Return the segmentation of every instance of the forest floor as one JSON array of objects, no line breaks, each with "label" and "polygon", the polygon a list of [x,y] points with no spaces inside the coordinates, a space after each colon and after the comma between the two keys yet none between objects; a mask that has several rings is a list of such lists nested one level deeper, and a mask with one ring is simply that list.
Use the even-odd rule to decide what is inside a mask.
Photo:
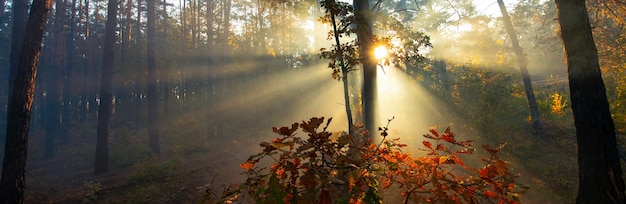
[{"label": "forest floor", "polygon": [[[27,178],[26,203],[196,203],[201,202],[209,188],[214,192],[221,192],[225,185],[243,181],[239,164],[246,160],[247,156],[259,151],[260,138],[240,139],[217,140],[208,148],[198,151],[182,151],[175,146],[165,147],[163,153],[147,162],[134,163],[134,165],[120,168],[111,168],[110,172],[101,175],[93,176],[93,170],[86,164],[82,167],[76,167],[71,170],[67,170],[71,162],[64,156],[58,156],[53,159],[44,159],[36,154],[28,161]],[[526,170],[521,160],[513,159],[512,164],[516,173],[520,175],[517,181],[531,187],[521,198],[522,203],[573,203],[574,199],[563,200],[563,196],[555,195],[554,187],[549,182]],[[396,190],[389,190],[382,193],[386,203],[401,203],[401,198]],[[150,166],[154,164],[175,164],[170,170],[163,170],[158,166]],[[564,157],[561,152],[553,152],[545,157]],[[153,174],[153,178],[138,180],[137,177],[147,174]]]}]

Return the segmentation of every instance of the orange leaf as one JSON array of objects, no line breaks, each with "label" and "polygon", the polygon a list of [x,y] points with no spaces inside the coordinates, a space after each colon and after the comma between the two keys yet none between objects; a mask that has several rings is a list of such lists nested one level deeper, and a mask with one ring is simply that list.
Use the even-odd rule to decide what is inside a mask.
[{"label": "orange leaf", "polygon": [[484,192],[484,195],[492,198],[498,197],[499,196],[495,193],[489,190],[488,190]]},{"label": "orange leaf", "polygon": [[254,166],[254,162],[253,164],[252,162],[248,160],[249,161],[244,162],[246,163],[240,164],[240,168],[245,169],[243,170],[248,170],[252,168]]},{"label": "orange leaf", "polygon": [[502,161],[503,160],[499,160],[493,163],[494,167],[495,165],[495,170],[496,170],[498,174],[504,175],[505,174],[507,170],[507,166],[506,162]]}]

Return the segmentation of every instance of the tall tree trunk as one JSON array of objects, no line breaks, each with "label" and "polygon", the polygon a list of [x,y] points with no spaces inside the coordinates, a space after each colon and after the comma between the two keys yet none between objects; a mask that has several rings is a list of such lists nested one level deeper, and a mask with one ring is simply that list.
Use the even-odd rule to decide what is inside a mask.
[{"label": "tall tree trunk", "polygon": [[158,153],[160,152],[159,142],[158,121],[158,106],[159,96],[157,88],[157,78],[155,56],[155,23],[156,19],[155,10],[155,0],[147,0],[147,70],[147,78],[148,90],[147,94],[148,102],[148,121],[149,143],[150,148],[155,152]]},{"label": "tall tree trunk", "polygon": [[132,30],[132,25],[131,21],[132,13],[132,8],[133,4],[132,0],[128,0],[126,3],[126,8],[121,8],[122,10],[118,13],[122,14],[125,10],[125,22],[123,34],[122,39],[122,43],[120,57],[121,64],[124,65],[129,64],[126,60],[128,54],[127,53],[128,49],[130,49],[130,45]]},{"label": "tall tree trunk", "polygon": [[54,37],[52,44],[55,49],[52,55],[52,68],[48,73],[47,78],[46,111],[47,109],[45,124],[46,124],[45,147],[45,156],[49,158],[53,157],[55,149],[55,141],[59,136],[61,125],[61,121],[63,94],[63,79],[62,75],[63,71],[63,65],[65,57],[65,32],[66,2],[63,0],[55,0],[55,11],[53,35]]},{"label": "tall tree trunk", "polygon": [[357,39],[360,49],[361,62],[363,67],[363,82],[362,86],[363,108],[363,115],[366,130],[370,131],[369,137],[373,137],[373,132],[377,130],[376,117],[377,110],[375,102],[377,97],[377,87],[376,82],[377,64],[373,55],[373,34],[372,16],[369,4],[369,0],[353,0],[353,4],[355,9],[355,13],[357,24]]},{"label": "tall tree trunk", "polygon": [[[161,74],[161,79],[163,99],[163,111],[166,116],[171,112],[169,108],[170,104],[169,98],[171,93],[170,86],[171,81],[169,76],[171,76],[170,58],[169,57],[165,59],[165,69],[162,69]],[[164,15],[162,25],[163,26],[162,37],[160,46],[164,53],[167,49],[168,43],[167,44],[168,34],[168,23],[169,17],[167,11],[167,0],[162,0],[163,13]],[[165,55],[168,56],[170,55]]]},{"label": "tall tree trunk", "polygon": [[224,3],[223,8],[223,24],[224,24],[221,42],[222,42],[222,54],[223,54],[222,58],[222,62],[225,63],[226,58],[230,53],[229,45],[228,43],[230,35],[230,22],[231,4],[232,0],[224,0],[223,3]]},{"label": "tall tree trunk", "polygon": [[[13,82],[15,81],[21,46],[25,32],[26,26],[26,22],[28,18],[28,8],[29,0],[13,0],[12,11],[12,25],[11,48],[9,69],[9,73],[7,105],[11,100],[11,92],[13,89]],[[4,144],[5,140],[4,135],[0,139],[0,144]],[[4,117],[4,114],[1,116]]]},{"label": "tall tree trunk", "polygon": [[94,82],[93,73],[94,60],[95,58],[93,52],[94,48],[93,43],[94,45],[94,40],[91,34],[90,11],[90,4],[91,0],[85,0],[86,28],[85,32],[87,44],[87,66],[85,66],[85,77],[89,80],[85,80],[83,86],[84,91],[82,99],[83,97],[85,107],[84,112],[84,117],[87,122],[90,118],[90,114],[93,107],[92,102],[95,102],[93,96],[93,80]]},{"label": "tall tree trunk", "polygon": [[435,70],[436,74],[436,76],[444,90],[449,91],[450,91],[450,84],[449,75],[448,75],[446,62],[442,59],[435,59],[433,63],[433,66]]},{"label": "tall tree trunk", "polygon": [[256,52],[253,54],[260,55],[265,55],[266,53],[266,43],[265,39],[266,37],[264,24],[264,20],[263,16],[265,12],[264,6],[263,4],[267,1],[261,0],[257,0],[257,15],[258,33],[256,36],[256,41],[257,45],[256,48]]},{"label": "tall tree trunk", "polygon": [[624,192],[625,188],[617,148],[615,127],[610,111],[605,88],[598,60],[597,49],[595,45],[584,0],[556,0],[563,41],[565,49],[568,69],[571,103],[577,135],[579,171],[579,185],[577,203],[581,204],[594,203],[610,203],[621,204],[626,203]]},{"label": "tall tree trunk", "polygon": [[191,31],[191,48],[194,49],[196,48],[196,34],[197,30],[196,15],[196,10],[197,4],[195,0],[190,0],[190,9],[191,13],[190,17]]},{"label": "tall tree trunk", "polygon": [[76,67],[77,67],[75,59],[76,53],[75,44],[74,40],[75,40],[76,15],[77,13],[76,4],[76,0],[72,0],[71,7],[71,15],[69,21],[68,32],[66,33],[65,48],[66,53],[65,57],[63,85],[64,101],[63,103],[64,105],[63,111],[61,116],[63,121],[61,129],[61,141],[64,142],[67,140],[67,131],[71,112],[76,110],[77,106],[76,107],[77,84],[75,81],[79,78]]},{"label": "tall tree trunk", "polygon": [[210,0],[207,0],[206,5],[207,9],[206,14],[206,23],[207,28],[206,32],[207,38],[207,43],[209,50],[209,55],[212,55],[213,38],[214,34],[213,30],[214,18],[214,11],[213,5],[214,7],[214,1]]},{"label": "tall tree trunk", "polygon": [[141,5],[142,0],[137,0],[137,22],[136,26],[135,37],[137,41],[137,54],[136,61],[137,63],[135,73],[135,91],[136,99],[134,105],[134,111],[133,116],[134,114],[135,130],[133,131],[137,131],[142,127],[141,111],[143,107],[142,102],[143,89],[144,83],[141,82],[145,78],[144,75],[145,70],[143,65],[142,52],[143,42],[141,32],[141,18],[142,14]]},{"label": "tall tree trunk", "polygon": [[8,115],[5,154],[0,182],[0,203],[14,204],[24,202],[25,176],[25,169],[27,156],[28,134],[30,123],[31,108],[35,87],[35,82],[40,51],[47,17],[52,4],[50,0],[34,0],[32,5],[23,37],[21,49],[13,50],[12,52],[20,51],[19,59],[12,87]]},{"label": "tall tree trunk", "polygon": [[179,5],[183,5],[182,6],[181,10],[180,8],[181,14],[181,32],[183,40],[183,52],[187,50],[188,45],[187,38],[187,30],[186,25],[187,27],[186,16],[186,1],[188,0],[182,0],[182,4],[181,4],[181,0],[179,0]]},{"label": "tall tree trunk", "polygon": [[8,13],[6,12],[4,12],[6,8],[6,0],[0,0],[0,22],[4,22]]},{"label": "tall tree trunk", "polygon": [[540,114],[535,96],[533,90],[532,84],[527,67],[527,65],[523,51],[519,43],[516,32],[512,24],[507,10],[504,4],[503,0],[497,0],[502,15],[506,30],[511,40],[513,49],[516,55],[518,63],[521,73],[530,110],[533,127],[534,131],[539,135],[542,135],[542,130],[541,125]]},{"label": "tall tree trunk", "polygon": [[[132,13],[133,1],[129,0],[126,3],[125,7],[120,6],[118,14],[122,15],[123,13],[125,22],[120,19],[118,19],[120,26],[123,26],[122,46],[121,44],[120,48],[121,49],[120,56],[120,62],[121,66],[125,69],[130,69],[132,66],[131,62],[128,59],[129,51],[131,47],[132,31]],[[132,106],[139,99],[138,94],[135,90],[136,90],[137,82],[132,83],[132,80],[127,86],[125,90],[128,90],[128,94],[124,97],[128,97]],[[128,115],[130,116],[128,125],[131,130],[136,130],[137,126],[136,122],[135,107]],[[125,25],[121,25],[122,23]]]},{"label": "tall tree trunk", "polygon": [[[206,74],[206,102],[209,107],[213,107],[215,100],[214,90],[215,78],[214,72],[211,68],[214,64],[213,60],[214,50],[214,41],[213,39],[214,33],[213,29],[214,25],[214,1],[210,0],[206,0],[206,27],[207,43]],[[207,108],[205,113],[207,118],[205,121],[206,125],[207,140],[212,141],[216,134],[216,125],[217,123],[211,120],[212,116],[212,108]]]},{"label": "tall tree trunk", "polygon": [[[181,31],[183,39],[183,45],[182,43],[183,48],[182,53],[181,51],[182,56],[187,56],[188,48],[189,47],[188,36],[186,15],[187,11],[186,2],[188,0],[182,0],[182,4],[180,4],[180,0],[179,0],[179,4],[182,5],[181,12]],[[179,86],[182,87],[181,92],[177,94],[179,94],[180,99],[179,99],[182,104],[183,107],[185,107],[186,97],[186,75],[185,70],[184,70],[180,68],[186,66],[185,62],[181,62],[181,66],[178,67],[178,72],[181,73],[181,81]]]},{"label": "tall tree trunk", "polygon": [[[10,93],[13,89],[13,82],[16,78],[18,62],[19,61],[20,51],[25,32],[27,20],[28,20],[28,12],[29,0],[13,0],[12,10],[13,14],[12,21],[12,38],[11,42],[10,65],[10,71],[9,90]],[[9,95],[9,102],[11,99]]]},{"label": "tall tree trunk", "polygon": [[98,110],[97,142],[96,147],[95,169],[94,174],[100,174],[108,171],[108,163],[109,157],[108,142],[110,123],[112,112],[112,101],[113,97],[112,90],[112,84],[114,64],[115,31],[117,24],[117,12],[118,6],[116,0],[109,0],[108,4],[107,19],[105,27],[105,31],[103,53],[103,63],[101,72],[100,89],[100,104]]}]

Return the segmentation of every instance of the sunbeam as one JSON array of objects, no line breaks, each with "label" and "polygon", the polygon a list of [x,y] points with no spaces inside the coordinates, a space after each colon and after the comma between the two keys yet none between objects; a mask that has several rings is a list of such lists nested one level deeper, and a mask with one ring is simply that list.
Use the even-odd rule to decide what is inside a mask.
[{"label": "sunbeam", "polygon": [[420,144],[423,139],[421,135],[429,130],[429,128],[436,127],[441,128],[450,125],[451,114],[447,112],[440,102],[405,73],[398,69],[390,68],[386,68],[384,73],[377,74],[378,92],[378,124],[386,124],[387,120],[394,118],[389,125],[390,133],[391,138],[399,137],[406,143],[415,145]]}]

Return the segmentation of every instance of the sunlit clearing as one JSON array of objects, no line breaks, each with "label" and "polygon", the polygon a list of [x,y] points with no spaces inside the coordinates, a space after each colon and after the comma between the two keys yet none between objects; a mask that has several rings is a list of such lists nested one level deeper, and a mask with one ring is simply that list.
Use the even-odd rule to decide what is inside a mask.
[{"label": "sunlit clearing", "polygon": [[377,60],[380,60],[386,58],[388,55],[387,48],[384,46],[377,46],[374,51],[374,55]]}]

